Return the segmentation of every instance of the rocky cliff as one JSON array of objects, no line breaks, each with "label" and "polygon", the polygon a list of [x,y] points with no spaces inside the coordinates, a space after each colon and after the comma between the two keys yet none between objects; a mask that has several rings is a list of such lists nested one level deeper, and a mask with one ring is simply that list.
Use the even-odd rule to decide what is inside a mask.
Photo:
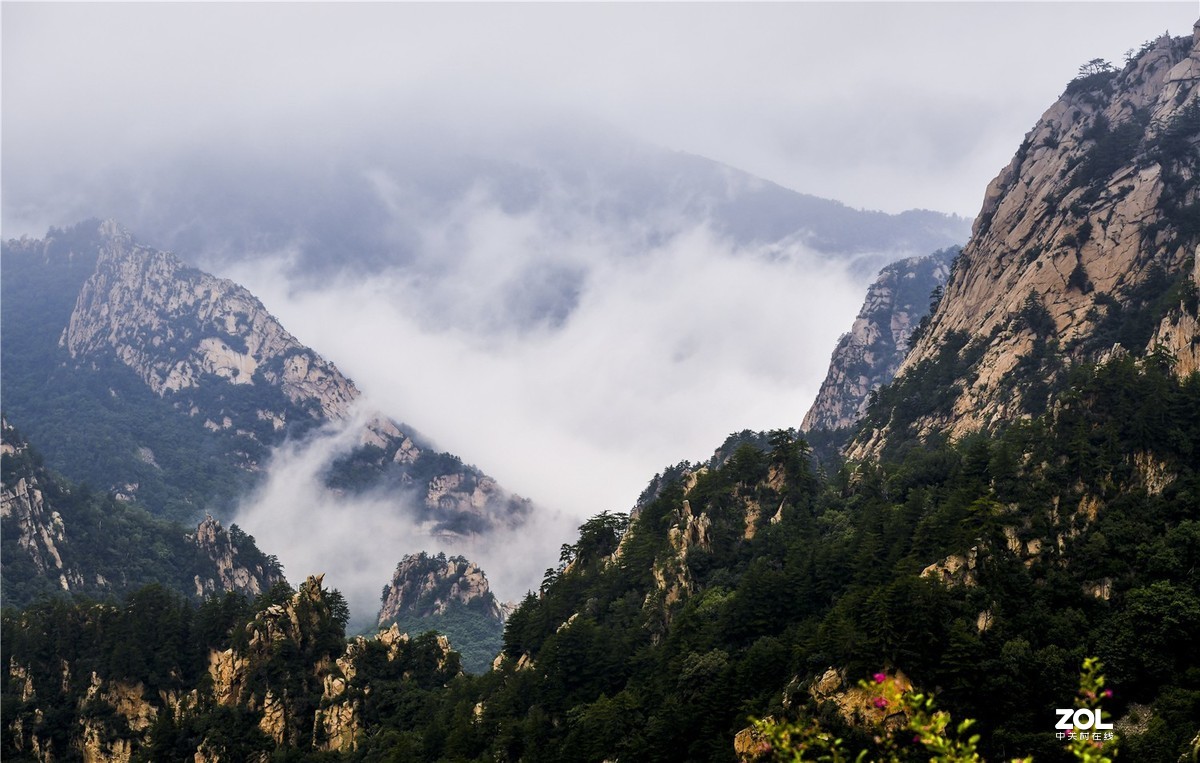
[{"label": "rocky cliff", "polygon": [[119,595],[154,582],[198,598],[233,591],[255,596],[284,578],[275,558],[264,555],[236,525],[227,530],[210,517],[189,535],[182,526],[155,519],[135,507],[66,482],[46,471],[40,457],[5,419],[0,444],[4,467],[0,480],[0,526],[3,530],[2,578],[6,605],[22,606],[42,594],[57,592],[95,596]]},{"label": "rocky cliff", "polygon": [[[391,713],[398,691],[422,693],[444,685],[459,674],[459,662],[444,636],[410,637],[393,627],[370,638],[344,639],[345,605],[338,592],[326,590],[319,574],[309,578],[294,592],[285,586],[272,587],[249,616],[216,601],[181,619],[186,609],[154,592],[142,592],[118,608],[106,605],[36,610],[6,617],[5,701],[3,752],[8,757],[43,760],[79,759],[95,761],[166,760],[268,760],[273,749],[350,752],[358,746],[367,721]],[[40,644],[47,626],[80,637],[49,652]],[[128,629],[149,626],[157,632],[136,633],[137,642],[129,643]]]},{"label": "rocky cliff", "polygon": [[406,556],[400,561],[390,582],[383,590],[377,622],[380,627],[395,627],[412,634],[438,631],[461,655],[463,669],[470,673],[485,673],[501,649],[504,623],[513,605],[500,604],[492,592],[484,571],[462,556],[429,555],[423,552]]},{"label": "rocky cliff", "polygon": [[1098,61],[1089,64],[1031,129],[1010,164],[991,182],[973,231],[924,334],[906,357],[897,377],[910,383],[906,395],[917,396],[937,367],[953,365],[954,390],[908,420],[876,418],[848,453],[857,458],[878,454],[892,433],[961,435],[1043,411],[1068,366],[1100,358],[1117,344],[1137,356],[1159,351],[1172,359],[1180,376],[1200,369],[1200,337],[1197,333],[1197,248],[1200,243],[1200,189],[1200,26],[1192,38],[1163,38],[1149,43],[1120,70]]},{"label": "rocky cliff", "polygon": [[827,375],[812,406],[806,414],[801,427],[802,431],[843,429],[856,423],[866,409],[870,393],[892,380],[907,352],[910,338],[921,320],[930,313],[931,295],[943,286],[950,272],[950,265],[961,249],[954,247],[925,256],[905,259],[884,267],[868,290],[866,298],[850,331],[841,337],[833,353]]},{"label": "rocky cliff", "polygon": [[[207,576],[198,573],[192,576],[195,587],[194,594],[199,600],[214,594],[233,591],[253,597],[262,594],[275,584],[284,581],[281,568],[273,557],[264,557],[254,546],[254,540],[234,524],[228,531],[210,515],[199,524],[195,532],[187,535],[187,540],[194,543],[202,558],[207,561]],[[255,553],[246,554],[247,547],[253,548]]]},{"label": "rocky cliff", "polygon": [[[249,434],[257,427],[255,420],[269,422],[273,429],[281,429],[296,415],[335,420],[345,418],[359,393],[336,368],[291,336],[245,288],[186,266],[176,256],[136,244],[129,232],[111,220],[99,224],[100,250],[94,274],[84,284],[61,340],[75,361],[84,362],[99,354],[112,355],[133,370],[156,394],[186,392],[174,398],[175,405],[221,429],[234,427]],[[215,405],[209,396],[197,395],[207,375],[233,385],[255,385],[278,389],[291,405],[286,409],[270,408],[242,411]]]},{"label": "rocky cliff", "polygon": [[[78,569],[65,565],[59,546],[65,542],[65,524],[59,512],[47,507],[42,487],[40,470],[29,456],[28,444],[24,442],[6,420],[0,419],[0,428],[3,434],[0,449],[5,469],[0,474],[0,518],[4,523],[5,534],[10,540],[15,536],[18,557],[26,557],[34,575],[52,580],[64,591],[72,591],[72,583],[78,588],[83,586],[84,580]],[[11,566],[13,559],[5,558],[4,563]],[[98,586],[106,582],[102,578],[95,581]]]},{"label": "rocky cliff", "polygon": [[497,621],[503,621],[502,609],[491,591],[485,574],[478,566],[461,556],[446,557],[443,553],[433,557],[423,552],[418,554],[405,556],[399,563],[391,581],[383,590],[377,622],[383,625],[404,616],[426,617],[437,614],[445,614],[455,605],[477,609],[480,613]]}]

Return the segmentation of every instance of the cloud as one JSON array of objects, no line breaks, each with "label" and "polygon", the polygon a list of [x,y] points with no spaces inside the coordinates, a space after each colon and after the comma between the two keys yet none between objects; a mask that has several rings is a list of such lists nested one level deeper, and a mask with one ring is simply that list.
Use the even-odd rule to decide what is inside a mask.
[{"label": "cloud", "polygon": [[[1099,55],[1119,63],[1123,52],[1160,33],[1191,34],[1195,3],[806,3],[681,4],[182,3],[4,3],[3,58],[5,190],[4,224],[10,235],[49,218],[60,225],[71,221],[31,210],[90,171],[113,167],[136,174],[161,155],[205,146],[219,152],[239,143],[258,153],[292,154],[298,144],[333,140],[365,123],[402,141],[413,123],[431,117],[444,129],[479,137],[512,121],[536,122],[549,113],[589,113],[649,142],[713,158],[801,191],[892,212],[920,206],[973,216],[985,187],[1081,63]],[[895,152],[896,137],[922,134],[946,114],[964,141],[922,141],[914,152]],[[892,93],[904,93],[907,103],[895,110]]]},{"label": "cloud", "polygon": [[[286,258],[248,260],[222,273],[248,286],[295,335],[340,366],[378,408],[433,438],[437,446],[478,465],[508,489],[579,521],[601,511],[627,511],[655,471],[676,462],[706,458],[730,431],[798,426],[826,371],[830,349],[854,317],[866,286],[847,265],[815,255],[796,243],[774,244],[770,249],[735,245],[699,221],[647,248],[640,234],[576,218],[567,226],[543,207],[510,214],[488,194],[476,193],[421,234],[440,270],[395,269],[363,280],[346,274],[312,289],[288,280]],[[538,273],[572,273],[574,307],[569,313],[532,322],[511,316],[539,299]]]},{"label": "cloud", "polygon": [[266,478],[256,491],[243,499],[232,520],[256,538],[257,546],[277,555],[293,585],[310,574],[324,573],[326,585],[339,589],[347,598],[355,627],[370,627],[379,607],[380,592],[403,556],[421,551],[461,554],[481,565],[500,600],[516,600],[531,588],[536,589],[544,570],[557,562],[559,544],[571,541],[576,524],[559,512],[541,510],[519,529],[502,529],[487,536],[467,539],[434,532],[430,524],[417,521],[420,511],[413,494],[389,492],[348,495],[324,487],[320,476],[333,460],[355,448],[368,415],[360,415],[277,448],[266,466]]}]

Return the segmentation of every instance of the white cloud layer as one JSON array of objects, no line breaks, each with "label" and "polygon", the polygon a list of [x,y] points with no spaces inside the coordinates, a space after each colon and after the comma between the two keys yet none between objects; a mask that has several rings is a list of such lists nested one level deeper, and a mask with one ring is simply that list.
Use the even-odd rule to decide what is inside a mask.
[{"label": "white cloud layer", "polygon": [[259,547],[277,555],[294,586],[307,575],[322,572],[327,586],[339,589],[347,598],[355,627],[371,626],[379,608],[380,593],[403,555],[423,551],[463,554],[486,570],[494,591],[501,600],[517,599],[529,588],[536,588],[546,567],[549,544],[569,542],[576,525],[560,512],[541,511],[519,530],[502,530],[483,538],[467,539],[433,533],[428,525],[414,520],[413,495],[392,492],[350,496],[326,489],[319,476],[331,462],[358,444],[365,416],[323,429],[301,442],[291,442],[277,449],[267,465],[267,478],[253,494],[245,497],[233,520],[254,536]]},{"label": "white cloud layer", "polygon": [[[1023,135],[1084,62],[1098,56],[1120,63],[1125,51],[1163,33],[1190,35],[1197,5],[1183,2],[700,3],[355,3],[3,3],[4,153],[7,173],[69,193],[71,175],[84,166],[131,166],[162,152],[245,139],[262,151],[287,153],[297,135],[335,137],[349,123],[393,123],[425,114],[476,128],[514,119],[536,122],[546,112],[592,114],[648,142],[713,158],[800,191],[891,212],[923,207],[974,216],[986,184],[1007,161]],[[6,202],[5,225],[20,225],[19,209]]]},{"label": "white cloud layer", "polygon": [[[369,404],[435,438],[436,445],[480,466],[507,488],[564,517],[570,529],[599,511],[627,511],[656,470],[683,460],[703,460],[731,431],[797,426],[825,372],[831,346],[853,318],[865,286],[841,263],[831,263],[795,245],[769,251],[737,248],[700,224],[647,251],[631,251],[621,234],[593,226],[562,229],[535,212],[509,216],[483,198],[425,233],[426,240],[449,237],[456,253],[436,280],[409,277],[407,271],[302,289],[286,281],[283,259],[255,259],[225,274],[251,288],[291,331],[332,360],[361,387]],[[271,549],[289,549],[291,572],[319,569],[339,532],[317,533],[318,541],[304,540],[332,516],[363,513],[343,540],[369,557],[362,543],[383,543],[379,550],[394,566],[401,546],[389,539],[413,536],[411,527],[383,528],[394,514],[367,503],[346,508],[289,494],[320,495],[310,476],[322,450],[287,451],[277,458],[262,505],[239,519]],[[583,273],[576,307],[562,324],[523,328],[492,320],[527,273],[545,268],[547,260]],[[567,537],[531,543],[525,556],[536,560],[521,571],[504,570],[496,586],[508,597],[535,586]],[[455,319],[432,329],[426,318],[436,309]]]}]

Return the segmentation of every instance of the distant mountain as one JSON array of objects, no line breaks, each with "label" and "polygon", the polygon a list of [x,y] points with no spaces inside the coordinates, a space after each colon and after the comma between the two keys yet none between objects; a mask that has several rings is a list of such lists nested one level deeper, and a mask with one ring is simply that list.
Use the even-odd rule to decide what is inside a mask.
[{"label": "distant mountain", "polygon": [[833,353],[828,373],[812,406],[806,414],[801,427],[802,431],[846,429],[855,424],[866,409],[870,394],[893,378],[908,350],[910,341],[931,309],[931,297],[936,299],[950,272],[951,263],[961,250],[957,246],[929,255],[901,260],[883,268],[868,290],[866,298],[850,331],[841,337]]},{"label": "distant mountain", "polygon": [[0,583],[5,607],[23,607],[41,596],[58,594],[90,596],[94,598],[121,597],[153,583],[167,587],[199,601],[210,595],[234,592],[256,597],[284,578],[278,562],[258,549],[253,539],[234,525],[228,531],[209,516],[190,534],[180,525],[153,517],[141,509],[56,477],[43,468],[41,456],[4,420],[0,445],[3,467],[0,479]]},{"label": "distant mountain", "polygon": [[[3,251],[3,374],[6,414],[44,445],[48,464],[72,479],[86,481],[125,500],[135,499],[158,515],[189,520],[207,511],[222,515],[253,485],[272,447],[314,432],[318,427],[354,421],[359,391],[338,369],[291,336],[245,288],[185,265],[178,257],[138,244],[127,230],[112,222],[88,221],[64,230],[53,229],[44,240],[7,241]],[[450,454],[439,453],[414,431],[379,416],[364,415],[357,446],[327,468],[326,483],[344,492],[382,488],[435,527],[450,533],[478,532],[494,523],[520,523],[529,503],[504,493],[490,478]]]},{"label": "distant mountain", "polygon": [[[953,437],[995,428],[1048,410],[1072,367],[1121,354],[1168,357],[1181,378],[1200,369],[1200,326],[1197,322],[1197,293],[1200,280],[1200,196],[1196,180],[1200,170],[1200,104],[1197,100],[1200,54],[1190,39],[1162,37],[1122,69],[1100,67],[1074,80],[1030,131],[1011,162],[989,186],[981,213],[928,327],[905,360],[888,399],[867,417],[870,424],[849,452],[856,458],[879,453],[890,442],[904,441],[914,434],[944,433]],[[954,385],[945,391],[935,377]]]},{"label": "distant mountain", "polygon": [[[702,157],[663,149],[589,123],[569,122],[474,141],[414,116],[411,123],[374,125],[311,145],[300,139],[290,152],[244,151],[231,145],[217,155],[207,150],[158,160],[148,156],[139,171],[82,181],[79,197],[91,200],[90,207],[60,212],[77,220],[97,213],[121,220],[155,248],[188,253],[214,271],[259,256],[279,256],[292,282],[321,289],[335,273],[353,279],[391,271],[422,282],[434,300],[456,293],[444,281],[472,268],[471,250],[482,243],[496,249],[518,245],[522,251],[505,256],[530,267],[489,285],[497,294],[492,319],[509,328],[559,324],[571,313],[596,259],[636,257],[700,225],[738,245],[783,250],[799,246],[850,264],[866,279],[892,260],[963,243],[970,229],[967,219],[922,209],[893,214],[853,209],[835,201],[796,192]],[[424,312],[429,322],[453,322],[454,306],[432,302]],[[496,234],[498,224],[511,224],[520,241]],[[575,247],[587,248],[587,260],[572,254]]]}]

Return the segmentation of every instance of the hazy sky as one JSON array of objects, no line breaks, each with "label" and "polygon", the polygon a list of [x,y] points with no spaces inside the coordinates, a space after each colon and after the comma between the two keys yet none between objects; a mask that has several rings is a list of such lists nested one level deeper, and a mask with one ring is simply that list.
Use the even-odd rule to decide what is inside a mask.
[{"label": "hazy sky", "polygon": [[[336,132],[340,117],[429,112],[477,124],[564,109],[594,115],[649,141],[713,158],[795,189],[891,213],[915,206],[974,216],[986,185],[1082,62],[1097,56],[1121,63],[1126,50],[1162,33],[1189,34],[1199,8],[1191,1],[1171,3],[1059,3],[477,4],[3,3],[3,141],[6,187],[33,171],[69,179],[72,168],[100,164],[136,167],[139,157],[236,135],[261,143],[263,150],[286,150],[286,131]],[[20,232],[21,222],[6,208],[6,235]]]}]

